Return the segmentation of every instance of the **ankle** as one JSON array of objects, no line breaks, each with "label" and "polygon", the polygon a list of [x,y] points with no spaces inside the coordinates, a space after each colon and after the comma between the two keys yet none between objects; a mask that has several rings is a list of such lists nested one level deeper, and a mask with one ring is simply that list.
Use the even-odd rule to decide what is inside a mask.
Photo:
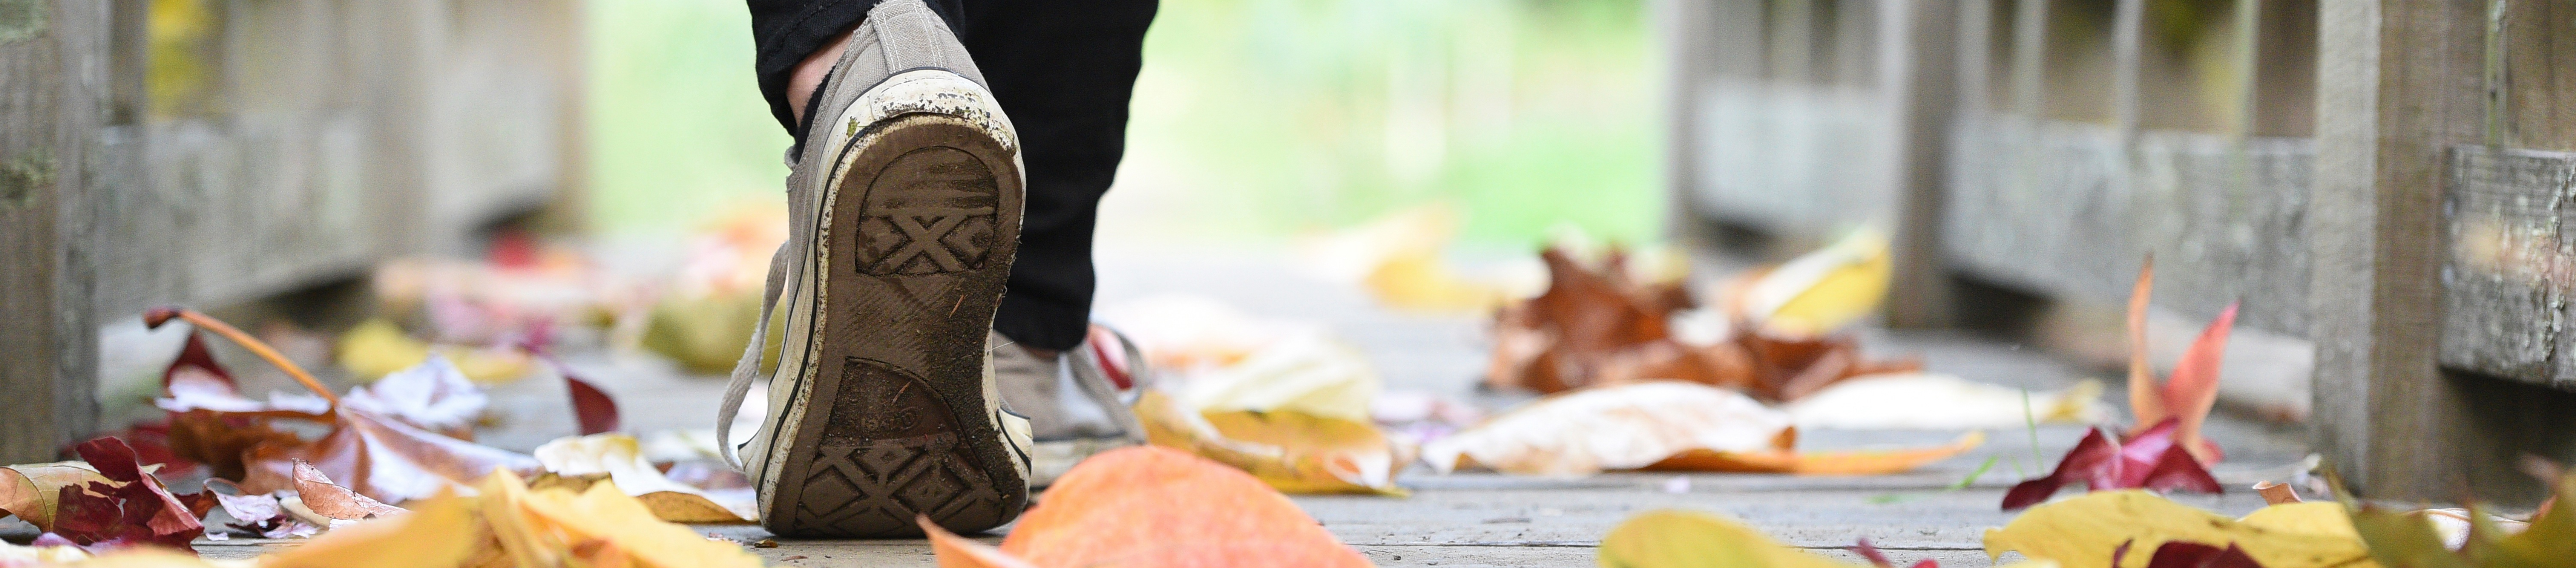
[{"label": "ankle", "polygon": [[855,25],[828,39],[823,47],[808,55],[793,68],[788,81],[786,99],[789,104],[792,119],[802,124],[813,93],[818,90],[832,68],[840,59],[848,40],[856,29]]}]

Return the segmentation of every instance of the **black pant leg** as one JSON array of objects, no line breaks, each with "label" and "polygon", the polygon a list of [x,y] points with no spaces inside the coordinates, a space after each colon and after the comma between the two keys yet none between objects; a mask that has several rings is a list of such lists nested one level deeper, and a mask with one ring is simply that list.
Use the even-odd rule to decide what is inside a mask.
[{"label": "black pant leg", "polygon": [[1095,283],[1092,249],[1098,202],[1110,185],[1122,157],[1130,98],[1140,69],[1143,38],[1157,9],[1157,0],[967,0],[959,26],[964,43],[1019,134],[1027,179],[1026,209],[1017,255],[994,326],[1001,334],[1029,347],[1060,350],[1077,346],[1086,333]]},{"label": "black pant leg", "polygon": [[[858,25],[879,0],[747,0],[756,48],[755,71],[760,88],[779,124],[801,140],[800,126],[794,119],[785,93],[787,83],[795,65],[822,48],[833,37]],[[949,22],[953,30],[960,18],[961,0],[924,0],[930,8]]]}]

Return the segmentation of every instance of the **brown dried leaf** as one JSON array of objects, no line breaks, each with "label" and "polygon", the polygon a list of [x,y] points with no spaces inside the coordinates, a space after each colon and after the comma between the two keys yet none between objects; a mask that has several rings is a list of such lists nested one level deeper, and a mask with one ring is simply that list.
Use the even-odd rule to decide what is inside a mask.
[{"label": "brown dried leaf", "polygon": [[329,518],[343,520],[358,520],[370,517],[403,513],[404,509],[388,505],[334,483],[320,471],[302,460],[294,460],[292,473],[294,485],[304,505],[315,513]]}]

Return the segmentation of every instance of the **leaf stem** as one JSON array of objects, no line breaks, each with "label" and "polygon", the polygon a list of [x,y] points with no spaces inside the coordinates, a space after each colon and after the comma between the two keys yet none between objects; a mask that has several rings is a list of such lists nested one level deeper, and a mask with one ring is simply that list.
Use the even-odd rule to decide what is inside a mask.
[{"label": "leaf stem", "polygon": [[262,341],[226,323],[193,310],[177,307],[166,306],[149,309],[143,315],[147,328],[156,328],[174,317],[185,320],[201,330],[210,331],[231,341],[287,373],[291,377],[328,402],[335,411],[340,402],[339,397],[304,370]]}]

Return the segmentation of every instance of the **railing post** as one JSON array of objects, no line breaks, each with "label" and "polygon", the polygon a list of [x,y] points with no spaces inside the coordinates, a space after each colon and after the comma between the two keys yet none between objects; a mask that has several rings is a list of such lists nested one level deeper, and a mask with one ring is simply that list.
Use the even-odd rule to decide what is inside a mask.
[{"label": "railing post", "polygon": [[0,413],[0,463],[49,462],[66,443],[93,430],[97,412],[95,375],[97,331],[91,320],[91,256],[95,253],[89,197],[93,192],[89,158],[98,141],[109,90],[106,58],[110,4],[77,0],[38,0],[24,19],[0,23],[0,392],[8,393],[9,407]]}]

